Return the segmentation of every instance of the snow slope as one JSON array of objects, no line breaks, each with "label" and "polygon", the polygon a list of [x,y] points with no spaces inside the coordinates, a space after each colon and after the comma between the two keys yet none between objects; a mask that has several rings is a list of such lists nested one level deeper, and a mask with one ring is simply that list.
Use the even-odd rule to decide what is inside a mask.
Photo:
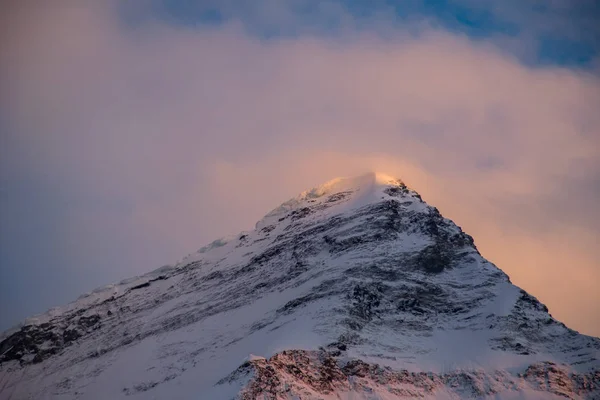
[{"label": "snow slope", "polygon": [[267,214],[252,231],[215,241],[179,263],[97,290],[66,306],[26,321],[0,337],[0,399],[105,399],[109,398],[206,399],[258,398],[287,399],[385,399],[420,396],[434,398],[552,398],[556,396],[591,399],[600,397],[600,339],[578,334],[550,316],[545,306],[510,282],[508,276],[480,255],[470,237],[398,180],[378,173],[354,178],[336,179],[300,194]]}]

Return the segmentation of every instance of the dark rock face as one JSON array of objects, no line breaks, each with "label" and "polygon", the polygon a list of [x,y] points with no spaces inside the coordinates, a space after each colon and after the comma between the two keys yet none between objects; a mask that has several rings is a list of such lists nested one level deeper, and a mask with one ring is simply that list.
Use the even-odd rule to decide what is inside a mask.
[{"label": "dark rock face", "polygon": [[442,246],[437,244],[426,247],[418,254],[415,261],[416,266],[429,273],[440,273],[450,266],[451,260],[450,256]]},{"label": "dark rock face", "polygon": [[[92,315],[90,316],[82,316],[69,320],[69,328],[64,328],[64,323],[57,326],[52,323],[45,323],[38,325],[27,325],[1,342],[0,343],[0,362],[13,360],[17,360],[23,363],[38,363],[58,352],[60,350],[88,332],[100,328],[100,315]],[[24,357],[28,355],[32,357]]]},{"label": "dark rock face", "polygon": [[373,285],[357,285],[352,289],[352,294],[348,296],[351,302],[351,306],[349,313],[359,319],[367,322],[372,320],[377,313],[377,308],[380,306],[382,294],[382,288],[378,284]]},{"label": "dark rock face", "polygon": [[[39,363],[53,355],[58,353],[78,340],[102,328],[102,317],[100,313],[104,314],[104,318],[111,319],[112,311],[108,308],[115,302],[115,298],[111,297],[99,305],[102,311],[93,311],[93,308],[81,308],[41,324],[33,324],[24,326],[0,342],[0,363],[11,361],[18,361],[22,364]],[[160,275],[141,284],[132,286],[129,291],[147,288],[155,281],[167,279],[166,276]],[[121,308],[121,312],[127,312],[126,306]]]},{"label": "dark rock face", "polygon": [[548,312],[548,308],[537,300],[536,298],[521,290],[521,295],[518,300],[516,307],[520,309],[526,308],[528,307],[533,308],[539,311]]}]

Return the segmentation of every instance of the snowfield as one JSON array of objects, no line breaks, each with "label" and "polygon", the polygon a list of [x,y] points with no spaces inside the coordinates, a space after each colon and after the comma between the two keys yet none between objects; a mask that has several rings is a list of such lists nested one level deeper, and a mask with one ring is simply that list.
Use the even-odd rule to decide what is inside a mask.
[{"label": "snowfield", "polygon": [[338,179],[304,192],[273,210],[257,223],[255,230],[215,241],[176,264],[99,289],[66,306],[28,320],[0,336],[0,399],[319,399],[476,398],[505,399],[600,398],[600,339],[578,334],[550,316],[544,304],[511,283],[507,275],[480,255],[472,238],[399,180],[378,173],[359,177]]}]

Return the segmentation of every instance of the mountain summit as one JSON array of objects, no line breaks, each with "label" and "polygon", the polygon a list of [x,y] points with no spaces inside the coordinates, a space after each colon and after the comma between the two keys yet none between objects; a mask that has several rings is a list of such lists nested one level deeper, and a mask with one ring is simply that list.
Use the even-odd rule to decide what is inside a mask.
[{"label": "mountain summit", "polygon": [[507,275],[480,255],[471,236],[430,206],[400,180],[376,173],[353,178],[336,179],[307,191],[277,207],[256,224],[255,230],[215,241],[179,263],[93,291],[70,304],[29,320],[0,336],[0,399],[115,399],[119,398],[194,399],[339,399],[456,398],[532,399],[571,398],[600,398],[600,339],[579,334],[553,318],[537,299],[512,284]]}]

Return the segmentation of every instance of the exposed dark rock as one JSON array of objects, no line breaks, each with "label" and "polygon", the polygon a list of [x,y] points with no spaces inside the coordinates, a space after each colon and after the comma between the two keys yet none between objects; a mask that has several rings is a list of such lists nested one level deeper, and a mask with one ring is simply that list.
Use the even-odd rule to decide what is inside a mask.
[{"label": "exposed dark rock", "polygon": [[340,192],[329,196],[326,201],[325,203],[332,203],[337,202],[346,198],[350,196],[349,195],[353,192],[345,191],[347,192]]},{"label": "exposed dark rock", "polygon": [[543,304],[539,302],[536,298],[532,296],[523,290],[520,291],[521,295],[518,300],[517,307],[522,307],[524,302],[525,303],[537,310],[540,311],[548,312],[548,308]]},{"label": "exposed dark rock", "polygon": [[408,189],[405,184],[400,184],[402,185],[390,187],[384,190],[384,193],[388,194],[388,195],[393,197],[397,197],[408,194]]},{"label": "exposed dark rock", "polygon": [[139,284],[130,288],[130,290],[134,290],[148,287],[150,286],[150,282],[146,282]]},{"label": "exposed dark rock", "polygon": [[268,233],[275,229],[275,226],[273,225],[269,225],[264,227],[259,231],[263,233]]},{"label": "exposed dark rock", "polygon": [[364,321],[371,321],[377,313],[377,308],[381,305],[382,290],[381,286],[377,284],[367,286],[365,285],[358,285],[354,286],[352,293],[347,296],[351,300],[351,305],[349,311],[350,315],[357,317]]},{"label": "exposed dark rock", "polygon": [[416,267],[428,273],[440,273],[450,266],[451,260],[451,256],[447,250],[438,244],[434,244],[427,247],[420,251],[415,260]]},{"label": "exposed dark rock", "polygon": [[68,329],[63,332],[63,339],[65,343],[67,343],[76,340],[83,335],[78,330],[72,329]]},{"label": "exposed dark rock", "polygon": [[292,211],[289,215],[291,217],[292,221],[296,221],[300,219],[304,218],[314,212],[309,207],[305,207],[300,209]]}]

